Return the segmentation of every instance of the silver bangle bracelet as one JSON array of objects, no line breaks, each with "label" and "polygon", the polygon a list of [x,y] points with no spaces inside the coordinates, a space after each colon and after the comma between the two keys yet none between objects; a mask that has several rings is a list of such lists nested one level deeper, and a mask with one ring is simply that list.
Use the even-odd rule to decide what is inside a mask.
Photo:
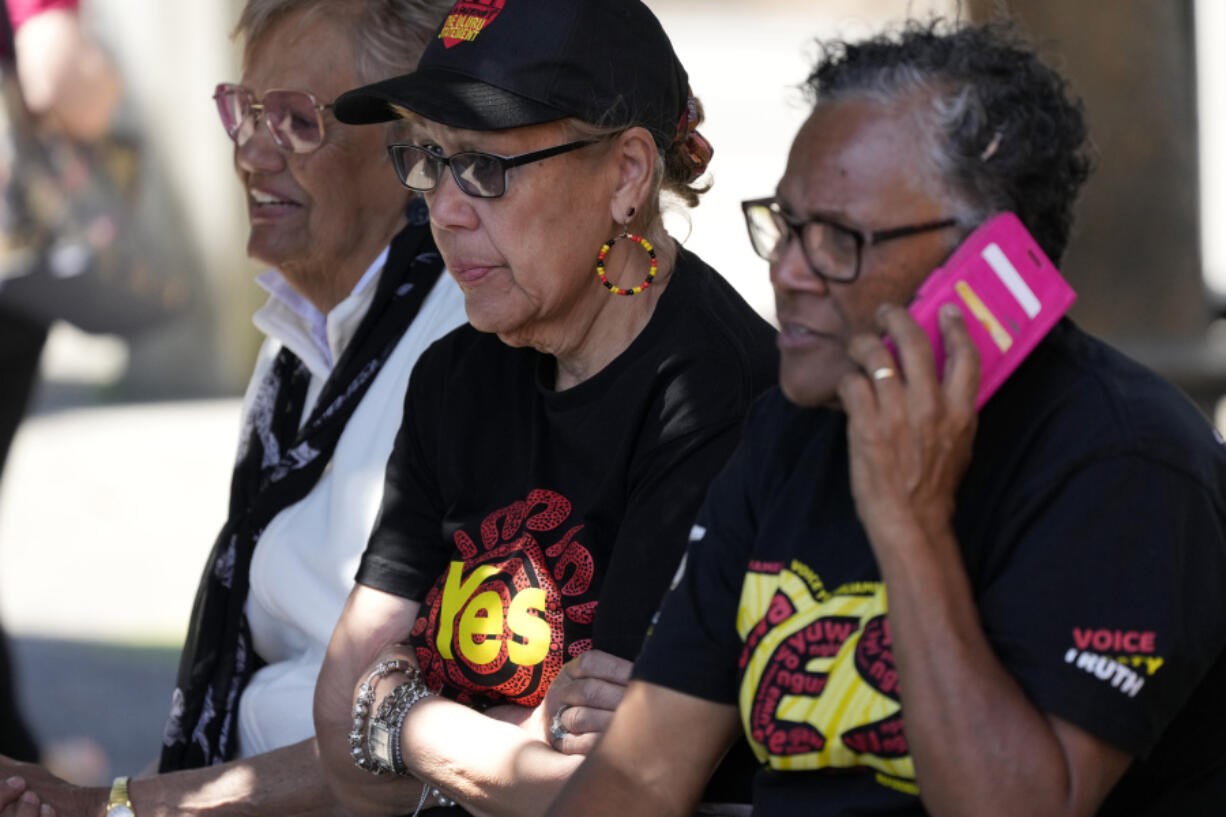
[{"label": "silver bangle bracelet", "polygon": [[406,661],[394,659],[377,664],[360,686],[353,710],[353,726],[348,736],[352,756],[356,767],[378,774],[371,759],[367,743],[367,720],[374,702],[374,687],[378,680],[396,672],[417,671]]},{"label": "silver bangle bracelet", "polygon": [[383,699],[375,716],[370,719],[368,726],[368,754],[381,772],[405,775],[408,771],[401,755],[401,734],[404,720],[410,708],[424,698],[436,694],[425,685],[421,671],[413,670],[406,673],[408,680],[396,687]]},{"label": "silver bangle bracelet", "polygon": [[400,775],[409,774],[401,753],[401,737],[404,720],[409,710],[422,699],[437,694],[426,685],[421,671],[415,668],[405,671],[407,681],[397,686],[383,699],[375,715],[369,719],[367,728],[366,754],[370,765],[363,767],[375,774],[393,773]]}]

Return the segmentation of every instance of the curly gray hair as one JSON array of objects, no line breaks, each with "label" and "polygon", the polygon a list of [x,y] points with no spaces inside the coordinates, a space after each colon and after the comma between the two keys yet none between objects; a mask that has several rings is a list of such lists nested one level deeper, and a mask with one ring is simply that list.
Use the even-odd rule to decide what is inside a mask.
[{"label": "curly gray hair", "polygon": [[320,15],[335,18],[339,24],[348,26],[356,55],[355,69],[359,82],[364,84],[411,72],[429,40],[455,0],[248,0],[231,36],[244,42],[244,64],[249,64],[253,50],[278,21],[291,14],[303,13],[305,22]]},{"label": "curly gray hair", "polygon": [[818,105],[856,96],[893,104],[908,100],[928,100],[915,111],[928,120],[932,141],[928,147],[931,164],[954,194],[960,220],[971,226],[1002,210],[1014,210],[1053,262],[1058,263],[1070,236],[1074,203],[1094,164],[1081,102],[1072,93],[1065,79],[1039,59],[1010,23],[971,25],[939,21],[908,23],[899,31],[859,42],[833,41],[822,43],[822,54],[806,85]]}]

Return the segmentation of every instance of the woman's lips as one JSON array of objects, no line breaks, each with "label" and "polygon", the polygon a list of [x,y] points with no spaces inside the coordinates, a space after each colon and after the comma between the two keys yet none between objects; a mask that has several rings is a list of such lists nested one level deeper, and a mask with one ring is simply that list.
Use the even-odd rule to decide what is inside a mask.
[{"label": "woman's lips", "polygon": [[491,264],[466,262],[449,268],[457,283],[463,286],[472,286],[483,280],[500,266]]},{"label": "woman's lips", "polygon": [[274,219],[301,209],[301,204],[281,194],[275,192],[253,188],[248,191],[249,215],[253,220],[262,219]]},{"label": "woman's lips", "polygon": [[789,322],[782,322],[777,338],[778,348],[782,351],[800,351],[809,350],[821,345],[833,342],[837,339],[834,336],[818,331],[801,324]]}]

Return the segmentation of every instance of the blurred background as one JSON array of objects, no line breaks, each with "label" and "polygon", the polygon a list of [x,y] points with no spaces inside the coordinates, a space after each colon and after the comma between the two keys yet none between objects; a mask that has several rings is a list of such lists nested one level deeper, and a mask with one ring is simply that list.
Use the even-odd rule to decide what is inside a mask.
[{"label": "blurred background", "polygon": [[[240,79],[237,49],[227,39],[242,2],[169,3],[158,0],[85,0],[82,13],[120,66],[127,92],[119,128],[139,138],[144,188],[141,213],[164,236],[197,295],[188,313],[128,341],[56,325],[43,356],[43,380],[0,482],[0,618],[12,637],[21,699],[39,739],[66,750],[80,782],[98,782],[141,768],[155,757],[186,622],[205,555],[224,516],[240,399],[259,341],[249,317],[264,299],[252,279],[260,271],[245,258],[246,210],[231,170],[231,151],[210,99],[215,83]],[[955,13],[983,17],[1008,8],[1085,98],[1100,164],[1085,196],[1064,271],[1081,296],[1073,314],[1084,324],[1174,380],[1226,429],[1226,100],[1226,0],[1010,0],[648,0],[672,37],[708,115],[703,130],[715,146],[714,187],[699,209],[671,215],[671,232],[723,272],[765,316],[773,317],[765,264],[751,254],[738,202],[772,193],[807,105],[798,90],[821,37],[866,35],[905,17]]]}]

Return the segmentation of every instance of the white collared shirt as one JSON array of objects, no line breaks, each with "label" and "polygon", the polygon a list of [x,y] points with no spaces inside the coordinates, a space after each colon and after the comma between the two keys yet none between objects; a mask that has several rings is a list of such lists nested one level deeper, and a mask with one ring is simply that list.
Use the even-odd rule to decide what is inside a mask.
[{"label": "white collared shirt", "polygon": [[[259,539],[250,567],[250,590],[245,608],[255,650],[268,664],[256,673],[242,694],[238,720],[240,755],[248,758],[313,736],[312,706],[314,686],[330,636],[353,584],[353,579],[382,500],[384,469],[402,418],[404,396],[412,367],[422,352],[434,341],[465,321],[463,296],[450,275],[444,272],[353,414],[339,440],[333,458],[311,493],[273,518]],[[270,291],[269,302],[255,315],[255,323],[267,336],[248,387],[243,416],[282,344],[299,356],[311,372],[304,418],[309,414],[336,360],[340,358],[373,300],[387,251],[365,273],[350,295],[325,316],[289,287],[279,272],[261,275],[261,285]]]},{"label": "white collared shirt", "polygon": [[253,323],[268,337],[279,342],[299,357],[312,375],[301,422],[305,422],[336,362],[344,352],[373,301],[378,287],[378,281],[390,249],[385,248],[360,278],[349,295],[325,315],[303,295],[293,288],[279,270],[270,269],[256,279],[257,284],[269,293],[268,301],[253,317]]}]

